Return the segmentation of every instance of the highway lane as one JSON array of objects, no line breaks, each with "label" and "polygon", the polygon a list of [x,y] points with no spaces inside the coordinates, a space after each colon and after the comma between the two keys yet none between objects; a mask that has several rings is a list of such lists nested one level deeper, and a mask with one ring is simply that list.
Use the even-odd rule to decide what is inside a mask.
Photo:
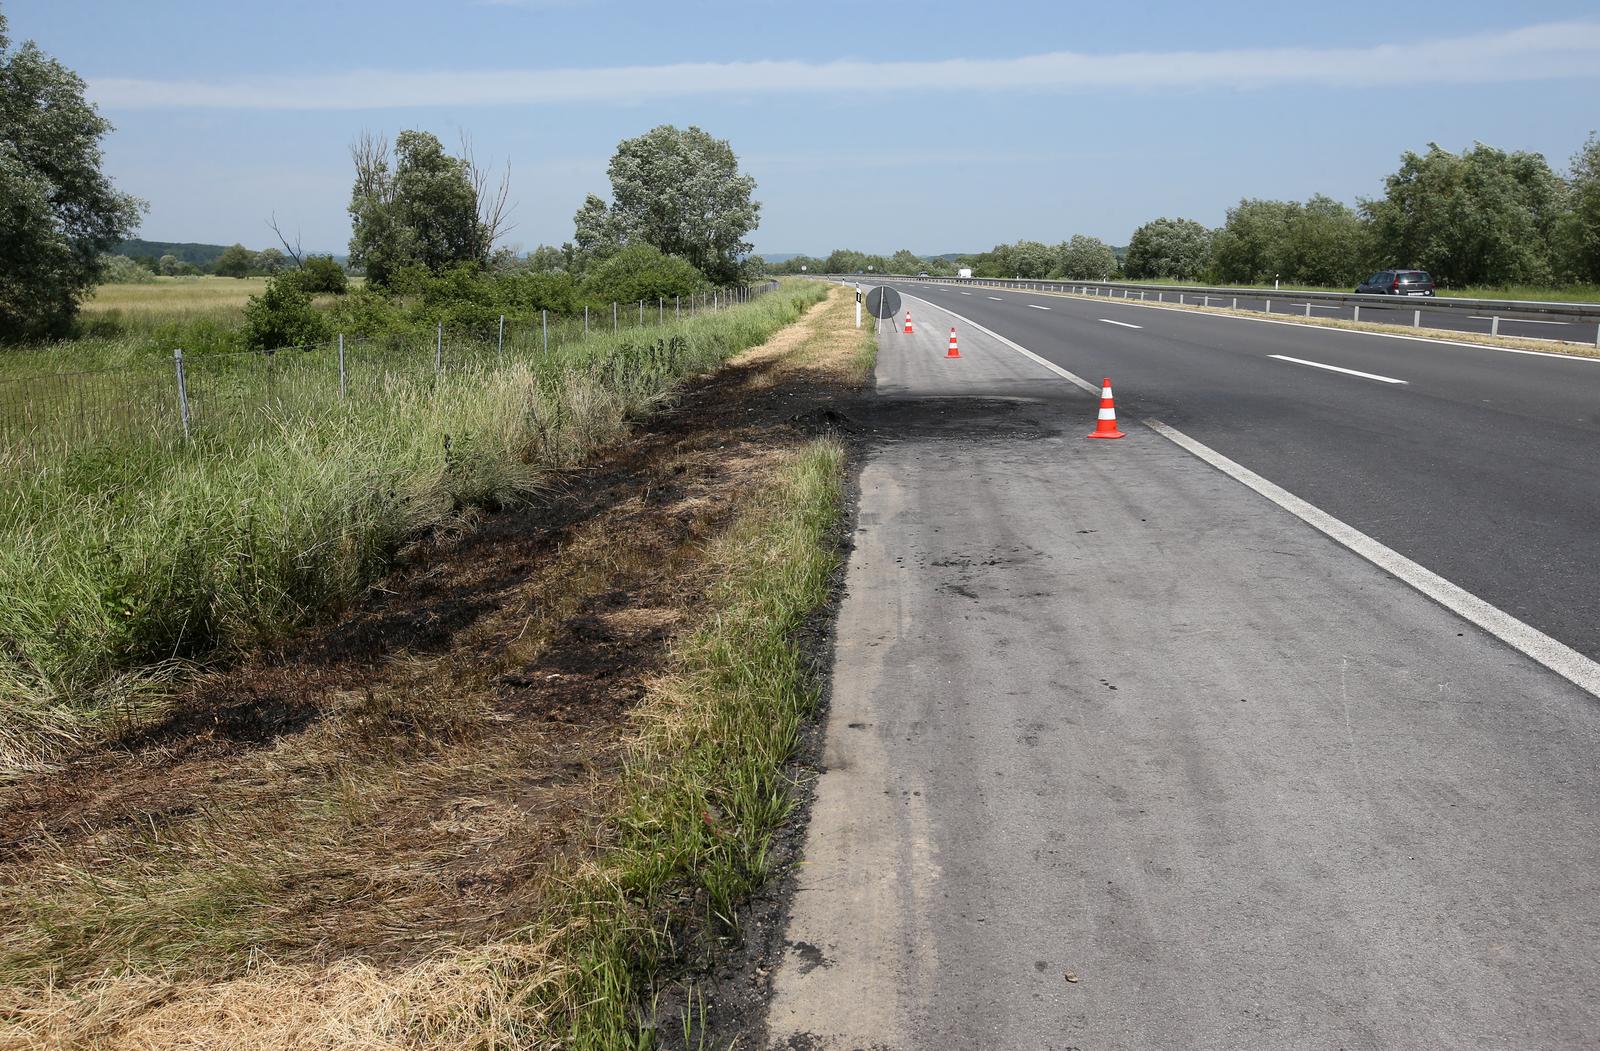
[{"label": "highway lane", "polygon": [[[785,1051],[930,1048],[1117,1049],[1587,1047],[1600,1024],[1600,823],[1600,703],[1134,420],[1125,441],[1087,442],[1094,397],[970,325],[962,331],[960,360],[945,358],[948,314],[914,302],[915,335],[881,335],[873,403],[842,407],[874,435],[859,477],[860,502],[833,653],[825,749],[768,1017],[768,1047]],[[1059,327],[1087,347],[1128,355],[1151,336],[1086,315]],[[1397,386],[1275,361],[1283,373],[1389,391]],[[1050,319],[1057,313],[1003,297],[987,306]],[[1146,323],[1132,308],[1107,320]]]},{"label": "highway lane", "polygon": [[[1259,291],[1221,297],[1192,292],[1157,291],[1153,289],[1142,291],[1148,302],[1196,304],[1255,311],[1288,317],[1306,317],[1309,302],[1311,317],[1357,320],[1355,305],[1323,304],[1291,291]],[[1360,321],[1448,330],[1481,335],[1489,334],[1494,328],[1494,317],[1431,306],[1439,300],[1426,297],[1399,297],[1373,296],[1359,305]],[[1518,316],[1513,312],[1500,315],[1498,334],[1526,339],[1593,344],[1598,333],[1594,324],[1550,320],[1533,315]],[[1046,291],[1064,288],[1088,289],[1101,300],[1116,299],[1140,302],[1141,290],[1110,289],[1101,286],[1055,282],[1031,282]],[[975,286],[966,289],[975,294],[996,294],[993,290]],[[1001,297],[1013,290],[999,290]]]},{"label": "highway lane", "polygon": [[[1085,377],[1113,376],[1121,412],[1162,419],[1474,594],[1592,658],[1600,658],[1600,576],[1595,557],[1600,538],[1600,361],[1566,356],[1519,354],[1131,305],[1034,294],[905,284],[903,294],[927,297]],[[1405,381],[1388,383],[1282,360],[1274,355]]]}]

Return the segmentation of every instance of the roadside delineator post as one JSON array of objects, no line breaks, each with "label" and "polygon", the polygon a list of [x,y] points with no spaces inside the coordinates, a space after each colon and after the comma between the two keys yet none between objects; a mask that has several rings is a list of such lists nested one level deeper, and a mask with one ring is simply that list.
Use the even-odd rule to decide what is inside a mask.
[{"label": "roadside delineator post", "polygon": [[1086,437],[1098,439],[1118,439],[1126,436],[1117,429],[1116,418],[1111,380],[1107,376],[1103,381],[1096,430]]},{"label": "roadside delineator post", "polygon": [[913,334],[913,326],[910,312],[908,308],[905,315],[904,330],[904,334]]},{"label": "roadside delineator post", "polygon": [[947,355],[947,359],[953,359],[960,358],[956,329],[951,327]]}]

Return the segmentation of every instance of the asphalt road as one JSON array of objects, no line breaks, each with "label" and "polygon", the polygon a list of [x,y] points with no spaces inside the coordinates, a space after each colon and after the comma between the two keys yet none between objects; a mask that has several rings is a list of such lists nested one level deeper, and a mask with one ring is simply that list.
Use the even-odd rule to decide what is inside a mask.
[{"label": "asphalt road", "polygon": [[[1600,702],[1129,418],[1124,441],[1090,442],[1094,398],[970,326],[960,330],[962,359],[943,357],[951,317],[913,302],[916,336],[883,335],[877,376],[886,437],[863,466],[857,534],[839,620],[825,756],[767,1027],[772,1048],[1123,1049],[1581,1047],[1600,1032]],[[1248,326],[1298,342],[1302,333],[1248,322],[1175,318],[1127,309],[1122,330],[1088,313],[1043,321],[1026,344],[1084,375],[1117,377],[1118,403],[1239,449],[1280,451],[1295,483],[1410,440],[1401,420],[1456,414],[1477,369],[1502,366],[1468,356],[1407,368],[1408,388],[1253,357]],[[1505,422],[1526,420],[1538,393],[1513,389],[1482,414]],[[1383,489],[1450,457],[1438,450],[1371,483]],[[1385,401],[1347,422],[1344,384]],[[1582,384],[1592,366],[1563,364],[1550,386]],[[1001,300],[983,320],[1005,329],[1004,310],[1042,312]],[[1224,352],[1196,349],[1222,324]],[[1389,360],[1339,359],[1399,371],[1400,350]],[[1591,434],[1593,420],[1559,426]]]},{"label": "asphalt road", "polygon": [[[1184,303],[1234,308],[1287,317],[1301,317],[1308,316],[1448,330],[1480,335],[1498,331],[1498,335],[1529,339],[1595,345],[1598,330],[1595,323],[1555,320],[1544,315],[1510,312],[1501,314],[1497,331],[1493,315],[1433,307],[1438,298],[1372,296],[1359,305],[1360,315],[1357,319],[1355,305],[1326,304],[1289,291],[1259,291],[1219,297],[1192,292],[1150,291],[1142,293],[1148,302]],[[1140,300],[1140,290],[1114,289],[1091,285],[1075,285],[1103,299]],[[1035,282],[1042,287],[1056,289],[1060,282]],[[968,292],[989,294],[994,291],[967,286]]]},{"label": "asphalt road", "polygon": [[[1164,420],[1501,609],[1590,657],[1600,654],[1600,359],[1558,355],[1522,354],[1180,311],[1010,291],[904,286],[904,292],[941,304],[1086,377],[1112,376],[1124,413]],[[1393,384],[1284,360],[1284,356],[1404,381]]]}]

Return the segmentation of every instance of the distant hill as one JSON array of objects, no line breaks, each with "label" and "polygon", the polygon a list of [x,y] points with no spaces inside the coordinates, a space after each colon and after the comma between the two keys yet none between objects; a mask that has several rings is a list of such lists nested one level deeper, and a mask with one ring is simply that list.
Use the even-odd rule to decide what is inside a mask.
[{"label": "distant hill", "polygon": [[[111,254],[123,255],[132,258],[153,258],[159,260],[162,256],[170,254],[176,257],[180,263],[189,263],[203,270],[210,270],[218,258],[228,246],[215,244],[195,243],[163,242],[131,238],[112,247]],[[341,253],[330,253],[306,250],[305,255],[329,255],[342,266],[348,264],[348,255]],[[274,249],[280,246],[271,245]]]},{"label": "distant hill", "polygon": [[210,269],[228,246],[212,244],[163,242],[133,239],[120,243],[112,248],[112,253],[132,258],[147,257],[159,258],[169,254],[175,256],[179,261],[192,264],[203,269]]}]

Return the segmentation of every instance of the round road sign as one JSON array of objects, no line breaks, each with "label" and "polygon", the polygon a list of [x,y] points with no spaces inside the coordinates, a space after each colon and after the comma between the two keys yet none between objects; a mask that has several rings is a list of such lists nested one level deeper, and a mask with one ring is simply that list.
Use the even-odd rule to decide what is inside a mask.
[{"label": "round road sign", "polygon": [[891,319],[898,315],[901,301],[900,297],[896,290],[886,287],[875,287],[868,292],[866,299],[866,306],[869,316],[880,319]]}]

